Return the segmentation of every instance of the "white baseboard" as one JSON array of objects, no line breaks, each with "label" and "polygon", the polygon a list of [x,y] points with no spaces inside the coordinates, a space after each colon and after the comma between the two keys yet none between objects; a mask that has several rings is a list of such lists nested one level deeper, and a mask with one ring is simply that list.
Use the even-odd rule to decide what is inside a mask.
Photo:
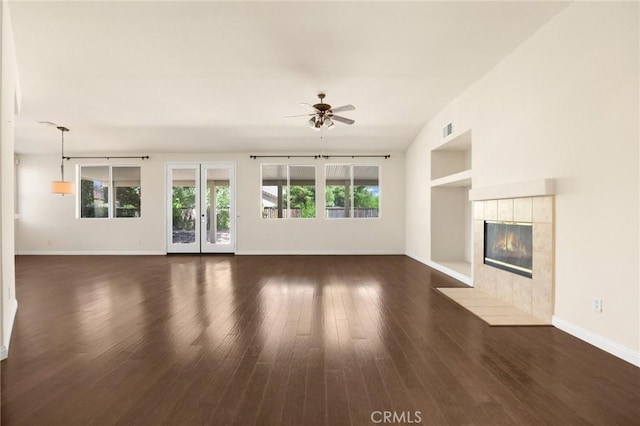
[{"label": "white baseboard", "polygon": [[21,250],[16,252],[16,255],[68,255],[72,256],[93,255],[166,255],[166,252],[162,251],[43,251]]},{"label": "white baseboard", "polygon": [[9,324],[4,325],[6,333],[3,337],[4,341],[2,342],[2,346],[0,346],[0,360],[6,359],[8,356],[8,350],[10,343],[11,336],[15,319],[17,312],[18,305],[17,300],[13,299],[8,301],[8,315],[7,319]]},{"label": "white baseboard", "polygon": [[449,276],[469,286],[473,286],[472,278],[467,276],[447,267],[437,263],[421,257],[408,253],[405,254],[413,259]]},{"label": "white baseboard", "polygon": [[426,265],[428,265],[429,261],[427,259],[411,253],[405,253],[405,255],[417,261]]},{"label": "white baseboard", "polygon": [[553,316],[552,319],[552,324],[557,328],[607,352],[638,367],[640,367],[640,352],[619,344],[560,318]]},{"label": "white baseboard", "polygon": [[403,251],[375,250],[241,250],[236,251],[236,255],[403,255]]}]

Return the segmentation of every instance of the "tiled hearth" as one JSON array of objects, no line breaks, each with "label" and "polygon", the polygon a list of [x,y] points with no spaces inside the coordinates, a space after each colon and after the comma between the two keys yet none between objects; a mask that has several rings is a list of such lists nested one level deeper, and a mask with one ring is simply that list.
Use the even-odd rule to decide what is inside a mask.
[{"label": "tiled hearth", "polygon": [[[474,287],[483,292],[534,317],[550,323],[553,312],[554,300],[554,196],[541,196],[531,197],[475,201],[473,210],[474,226]],[[484,264],[484,220],[512,222],[532,223],[533,231],[533,270],[531,279]]]}]

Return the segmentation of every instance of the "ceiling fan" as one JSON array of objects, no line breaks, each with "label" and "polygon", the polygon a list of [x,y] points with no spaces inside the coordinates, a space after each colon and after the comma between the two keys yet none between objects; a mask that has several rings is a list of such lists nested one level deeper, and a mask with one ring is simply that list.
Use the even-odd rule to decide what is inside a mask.
[{"label": "ceiling fan", "polygon": [[337,112],[356,110],[354,106],[350,104],[334,108],[331,107],[331,105],[324,103],[325,93],[321,93],[317,95],[321,102],[313,105],[306,103],[301,103],[300,105],[314,112],[313,113],[284,117],[286,118],[306,116],[310,118],[307,123],[311,128],[318,131],[323,128],[332,128],[334,125],[334,121],[350,125],[355,124],[354,120],[334,114]]}]

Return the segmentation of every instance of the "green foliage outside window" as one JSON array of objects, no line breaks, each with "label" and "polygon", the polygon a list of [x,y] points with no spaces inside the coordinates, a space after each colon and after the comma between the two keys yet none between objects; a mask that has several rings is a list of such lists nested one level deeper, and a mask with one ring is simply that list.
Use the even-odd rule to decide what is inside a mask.
[{"label": "green foliage outside window", "polygon": [[116,217],[140,217],[140,196],[141,190],[140,186],[134,186],[132,187],[116,187],[116,192],[115,196],[116,204]]},{"label": "green foliage outside window", "polygon": [[292,185],[290,188],[290,209],[300,209],[302,218],[316,218],[315,193],[315,186],[311,185]]},{"label": "green foliage outside window", "polygon": [[216,186],[216,209],[217,213],[216,220],[216,228],[219,230],[230,230],[230,212],[229,214],[230,199],[229,186]]},{"label": "green foliage outside window", "polygon": [[183,230],[193,230],[195,227],[195,221],[191,214],[195,205],[195,199],[196,195],[195,188],[190,186],[173,186],[172,203],[172,212],[173,228]]},{"label": "green foliage outside window", "polygon": [[[379,198],[368,186],[356,186],[353,191],[354,207],[359,208],[372,208],[379,209]],[[345,185],[328,185],[326,192],[325,201],[327,207],[345,207]]]}]

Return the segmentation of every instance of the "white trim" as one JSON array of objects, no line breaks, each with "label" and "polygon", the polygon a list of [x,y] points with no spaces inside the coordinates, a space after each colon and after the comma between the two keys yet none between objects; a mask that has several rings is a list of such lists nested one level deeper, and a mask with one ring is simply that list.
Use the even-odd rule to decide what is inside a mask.
[{"label": "white trim", "polygon": [[16,252],[16,255],[166,255],[167,253],[163,251],[93,251],[53,251],[31,250],[22,250]]},{"label": "white trim", "polygon": [[3,327],[7,330],[7,335],[3,336],[4,340],[5,340],[0,348],[0,360],[6,359],[8,356],[8,350],[15,320],[16,315],[17,313],[18,303],[16,299],[12,299],[8,301],[9,305],[8,308],[9,312],[8,319],[9,324]]},{"label": "white trim", "polygon": [[417,261],[426,265],[428,265],[429,261],[426,259],[416,255],[409,253],[405,253],[405,255]]},{"label": "white trim", "polygon": [[[167,253],[195,252],[200,253],[201,248],[200,244],[201,234],[200,230],[201,222],[200,212],[201,182],[201,177],[202,163],[174,163],[165,163],[165,177],[166,181],[165,196],[166,196],[165,203],[166,212],[165,217],[165,223],[166,249]],[[194,170],[195,199],[194,203],[196,207],[196,219],[194,222],[194,230],[195,240],[193,244],[173,244],[172,239],[172,206],[173,174],[174,170]]]},{"label": "white trim", "polygon": [[555,179],[539,179],[531,181],[513,183],[487,187],[470,189],[469,194],[469,201],[488,200],[540,196],[555,195]]},{"label": "white trim", "polygon": [[426,265],[455,279],[473,288],[473,282],[472,278],[452,269],[442,265],[435,262],[412,254],[406,253],[407,256]]},{"label": "white trim", "polygon": [[636,366],[640,368],[640,352],[627,347],[587,330],[572,323],[562,319],[554,315],[552,318],[552,325],[561,330],[600,349]]},{"label": "white trim", "polygon": [[404,255],[404,251],[382,250],[241,250],[236,252],[237,255]]},{"label": "white trim", "polygon": [[470,169],[444,176],[443,177],[431,180],[431,187],[470,187],[472,183],[472,171]]}]

